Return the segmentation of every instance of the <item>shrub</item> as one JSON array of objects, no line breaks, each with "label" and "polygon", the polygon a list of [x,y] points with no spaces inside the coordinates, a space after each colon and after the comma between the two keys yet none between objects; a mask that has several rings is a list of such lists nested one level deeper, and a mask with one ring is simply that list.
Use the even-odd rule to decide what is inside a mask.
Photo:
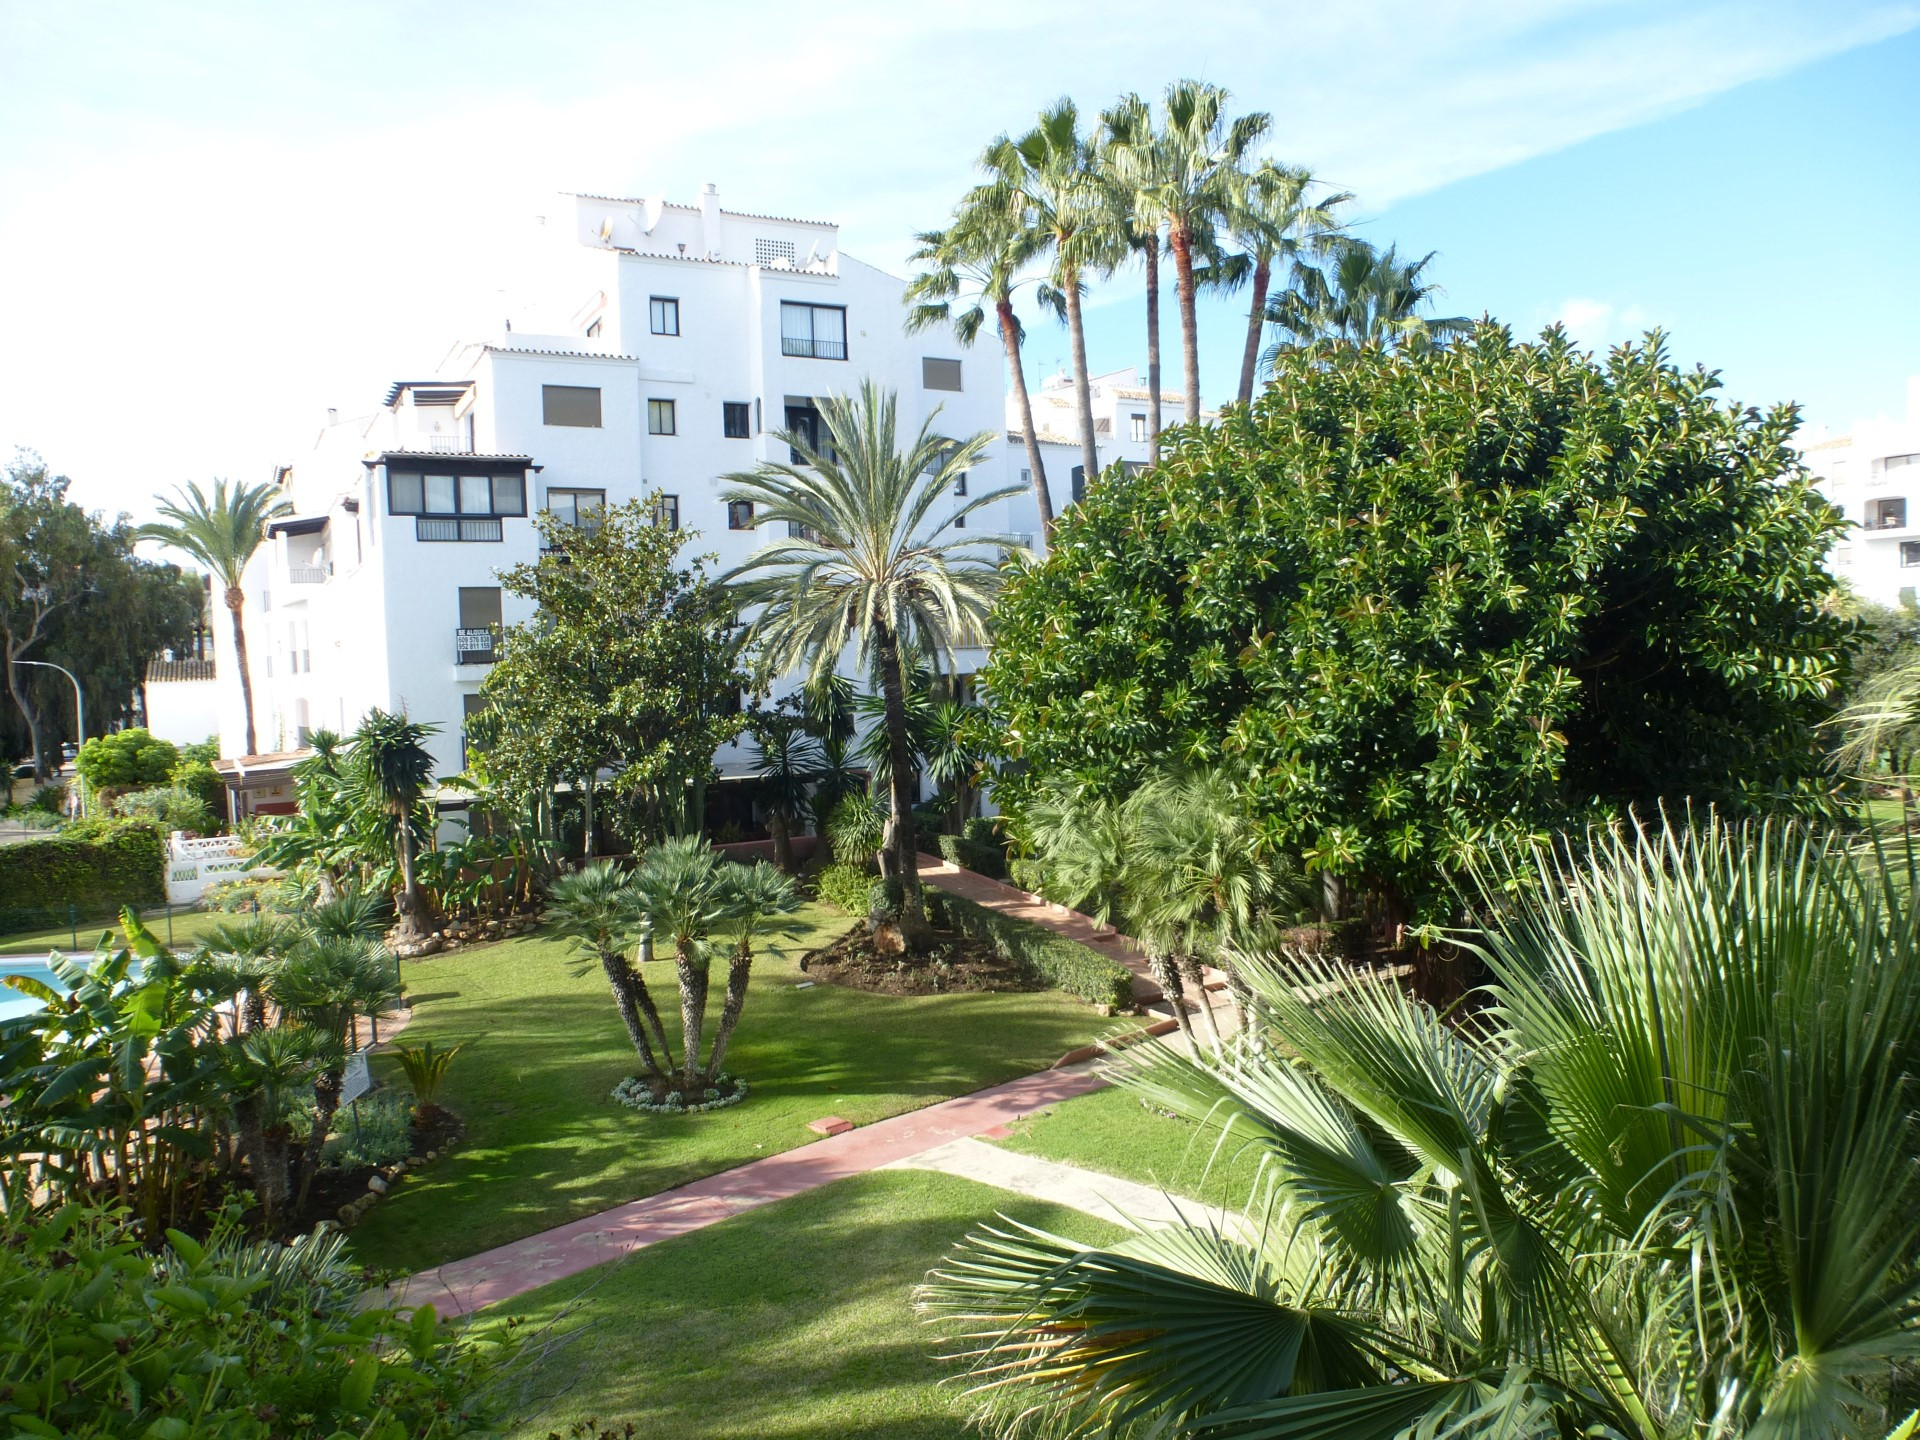
[{"label": "shrub", "polygon": [[140,907],[166,903],[164,842],[153,825],[136,821],[88,821],[46,838],[8,846],[0,863],[0,929],[30,928],[44,922],[44,911],[74,907],[87,914],[111,914],[124,905]]},{"label": "shrub", "polygon": [[200,800],[217,824],[227,814],[228,803],[225,783],[212,764],[204,760],[183,759],[169,777],[169,784],[190,792]]},{"label": "shrub", "polygon": [[25,828],[52,830],[59,828],[65,821],[62,815],[36,808],[12,808],[5,812],[6,818]]},{"label": "shrub", "polygon": [[322,1147],[321,1166],[347,1172],[367,1166],[386,1166],[411,1155],[416,1105],[404,1092],[389,1086],[370,1093],[357,1102],[357,1121],[352,1107],[342,1106],[335,1114],[329,1136]]},{"label": "shrub", "polygon": [[995,818],[981,816],[968,817],[964,825],[962,833],[967,840],[975,843],[992,845],[997,848],[1002,848],[1002,839]]},{"label": "shrub", "polygon": [[451,1063],[464,1046],[460,1042],[441,1050],[430,1040],[421,1045],[402,1045],[398,1047],[400,1062],[416,1100],[418,1118],[423,1121],[440,1110],[436,1099]]},{"label": "shrub", "polygon": [[816,877],[816,892],[821,900],[851,915],[864,916],[867,912],[867,897],[872,878],[866,869],[852,863],[838,863],[820,871]]},{"label": "shrub", "polygon": [[861,913],[871,916],[897,916],[901,911],[904,901],[904,890],[900,878],[893,876],[881,876],[869,880],[865,907]]},{"label": "shrub", "polygon": [[1046,985],[1118,1012],[1133,1006],[1132,973],[1118,961],[1037,926],[995,912],[956,895],[944,893],[942,901],[947,927],[992,944],[997,952]]},{"label": "shrub", "polygon": [[843,797],[829,816],[827,823],[827,838],[835,856],[840,862],[861,864],[870,874],[874,868],[876,856],[884,840],[886,817],[884,808],[870,796],[857,792]]},{"label": "shrub", "polygon": [[989,878],[1005,879],[1007,873],[1004,853],[998,845],[981,843],[962,836],[944,835],[938,837],[939,854],[948,862]]},{"label": "shrub", "polygon": [[147,730],[137,727],[90,739],[79,751],[75,764],[78,774],[94,789],[141,787],[165,783],[179,762],[179,752],[172,743],[151,735]]},{"label": "shrub", "polygon": [[231,913],[261,912],[292,915],[308,908],[299,886],[291,877],[262,877],[240,878],[210,886],[201,897],[200,908]]},{"label": "shrub", "polygon": [[68,799],[68,789],[63,783],[54,782],[36,788],[32,793],[27,803],[27,808],[46,811],[58,815],[65,815]]},{"label": "shrub", "polygon": [[454,1437],[482,1430],[478,1401],[511,1351],[496,1329],[476,1343],[439,1322],[430,1304],[405,1317],[388,1308],[361,1308],[362,1277],[345,1256],[341,1235],[309,1236],[288,1245],[242,1242],[235,1215],[222,1215],[204,1246],[173,1230],[151,1260],[142,1256],[142,1238],[122,1213],[70,1205],[47,1217],[12,1211],[0,1220],[0,1397],[0,1409],[17,1433],[111,1437],[228,1437],[232,1440],[332,1434]]},{"label": "shrub", "polygon": [[215,828],[213,813],[196,792],[177,784],[134,791],[117,797],[112,803],[114,813],[123,817],[150,819],[166,831],[182,831],[204,835]]}]

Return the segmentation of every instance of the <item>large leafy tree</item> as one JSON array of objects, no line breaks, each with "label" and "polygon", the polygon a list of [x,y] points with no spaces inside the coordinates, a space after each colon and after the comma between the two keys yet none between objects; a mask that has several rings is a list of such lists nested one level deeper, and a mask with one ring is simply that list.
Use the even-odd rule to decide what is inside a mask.
[{"label": "large leafy tree", "polygon": [[1060,527],[1047,561],[1017,577],[999,606],[985,692],[1021,765],[998,788],[1010,810],[1046,776],[1119,798],[1162,765],[1219,768],[1244,789],[1272,844],[1362,888],[1385,932],[1410,922],[1423,940],[1451,914],[1451,880],[1500,841],[1539,833],[1597,810],[1689,796],[1741,810],[1827,804],[1819,726],[1846,668],[1851,625],[1831,613],[1824,555],[1843,522],[1814,491],[1789,446],[1798,416],[1789,405],[1762,414],[1718,402],[1715,376],[1670,365],[1657,338],[1594,361],[1555,330],[1531,345],[1488,323],[1451,348],[1403,352],[1331,344],[1281,355],[1275,382],[1240,420],[1188,436],[1151,476],[1114,475]]},{"label": "large leafy tree", "polygon": [[781,433],[777,438],[799,457],[795,463],[765,461],[757,471],[729,475],[726,499],[753,504],[758,525],[784,526],[787,535],[765,543],[729,576],[764,673],[775,676],[805,666],[817,681],[833,671],[850,647],[856,647],[879,679],[890,761],[888,846],[903,889],[902,931],[909,947],[922,948],[927,938],[913,825],[912,746],[907,709],[908,672],[916,656],[950,656],[954,648],[985,644],[987,615],[1000,586],[1008,540],[955,528],[971,513],[1009,498],[1018,486],[980,492],[949,508],[956,477],[976,465],[994,438],[985,432],[958,442],[935,432],[931,418],[910,436],[899,432],[897,397],[866,381],[856,398],[829,398],[821,408],[830,444],[816,451],[801,434]]},{"label": "large leafy tree", "polygon": [[216,479],[210,495],[193,481],[156,507],[164,520],[141,527],[139,536],[166,544],[196,560],[221,588],[230,619],[244,707],[247,754],[258,753],[250,671],[243,619],[245,594],[242,585],[245,568],[264,539],[269,521],[290,511],[290,502],[266,484],[247,486]]},{"label": "large leafy tree", "polygon": [[469,745],[482,753],[493,784],[528,797],[549,791],[563,779],[578,787],[586,803],[586,854],[592,856],[596,778],[606,770],[642,833],[685,828],[689,796],[712,774],[714,750],[740,731],[739,692],[746,678],[738,671],[732,600],[698,562],[680,564],[690,533],[661,526],[651,498],[607,509],[596,529],[577,528],[548,515],[539,521],[547,547],[540,560],[502,571],[503,588],[538,605],[537,620],[505,628],[482,692],[489,705],[469,726]]},{"label": "large leafy tree", "polygon": [[[1054,515],[1021,355],[1024,330],[1012,304],[1015,291],[1034,277],[1025,272],[1044,250],[1042,233],[1019,222],[996,187],[979,186],[967,192],[947,229],[920,234],[911,260],[921,267],[907,288],[909,333],[937,324],[951,324],[962,343],[973,344],[992,309],[1021,419],[1023,443],[1043,535],[1051,533]],[[1046,298],[1058,302],[1058,293],[1048,288]]]},{"label": "large leafy tree", "polygon": [[1713,822],[1696,832],[1622,832],[1490,871],[1487,894],[1518,888],[1518,904],[1491,899],[1483,949],[1494,981],[1474,1023],[1451,1023],[1394,987],[1317,961],[1250,965],[1265,1041],[1215,1063],[1164,1047],[1136,1050],[1125,1079],[1152,1105],[1181,1114],[1227,1151],[1246,1145],[1261,1159],[1263,1187],[1242,1230],[1193,1220],[1099,1249],[994,1223],[975,1231],[921,1293],[924,1306],[963,1325],[993,1412],[1045,1432],[1283,1439],[1449,1434],[1543,1440],[1582,1434],[1652,1440],[1883,1435],[1913,1404],[1905,1376],[1920,1332],[1920,1142],[1911,1107],[1920,1078],[1920,958],[1909,853],[1886,865],[1799,829]]}]

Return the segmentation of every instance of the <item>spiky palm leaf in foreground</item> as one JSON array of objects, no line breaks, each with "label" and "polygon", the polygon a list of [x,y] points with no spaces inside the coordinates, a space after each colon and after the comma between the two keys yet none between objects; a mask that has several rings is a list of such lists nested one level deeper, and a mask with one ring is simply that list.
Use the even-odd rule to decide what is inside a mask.
[{"label": "spiky palm leaf in foreground", "polygon": [[[1248,1047],[1209,1067],[1165,1049],[1133,1063],[1125,1079],[1153,1101],[1263,1155],[1266,1189],[1257,1244],[1190,1224],[1097,1251],[1003,1222],[974,1232],[920,1292],[923,1310],[960,1328],[991,1411],[1053,1431],[1230,1437],[1391,1437],[1403,1434],[1662,1437],[1879,1436],[1913,1404],[1887,1378],[1919,1349],[1920,1153],[1913,1112],[1920,1047],[1920,951],[1909,854],[1888,867],[1807,832],[1711,824],[1697,830],[1600,836],[1588,852],[1514,866],[1523,900],[1501,905],[1484,939],[1492,1003],[1475,1021],[1452,1024],[1393,989],[1303,959],[1248,966],[1277,1046]],[[1302,984],[1332,988],[1309,1005]]]},{"label": "spiky palm leaf in foreground", "polygon": [[1006,538],[964,530],[964,518],[1020,492],[1014,486],[953,500],[957,480],[981,460],[993,437],[986,432],[958,441],[934,432],[931,418],[902,443],[895,396],[867,381],[856,398],[830,397],[819,407],[831,442],[816,451],[805,436],[782,431],[777,437],[798,457],[793,463],[765,461],[757,471],[727,475],[726,500],[752,503],[757,525],[783,526],[788,533],[759,547],[729,576],[764,673],[776,675],[804,666],[817,678],[831,673],[849,646],[856,646],[880,679],[890,748],[890,835],[895,866],[905,892],[903,928],[911,945],[924,930],[911,809],[911,746],[905,707],[906,667],[914,656],[950,656],[955,648],[985,644],[987,616],[1001,583],[1001,562],[1016,549]]}]

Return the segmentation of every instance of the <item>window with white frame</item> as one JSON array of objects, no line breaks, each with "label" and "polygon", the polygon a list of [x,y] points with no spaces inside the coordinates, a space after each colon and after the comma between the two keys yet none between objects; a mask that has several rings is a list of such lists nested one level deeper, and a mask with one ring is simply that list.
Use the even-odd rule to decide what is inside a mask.
[{"label": "window with white frame", "polygon": [[1130,439],[1135,442],[1144,442],[1148,439],[1147,418],[1146,413],[1132,413],[1130,417]]}]

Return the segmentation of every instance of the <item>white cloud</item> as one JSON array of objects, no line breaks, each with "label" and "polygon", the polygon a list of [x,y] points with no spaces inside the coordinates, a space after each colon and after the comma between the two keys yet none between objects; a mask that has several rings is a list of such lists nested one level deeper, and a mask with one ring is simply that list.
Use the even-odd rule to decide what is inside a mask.
[{"label": "white cloud", "polygon": [[[1920,23],[1920,5],[1710,2],[1675,8],[1645,0],[1384,0],[1345,6],[1194,0],[1173,13],[1153,0],[1082,0],[1048,7],[1001,0],[930,10],[868,0],[818,22],[787,4],[669,9],[581,3],[540,8],[476,3],[453,25],[444,13],[346,2],[308,9],[129,7],[111,24],[92,7],[12,8],[0,72],[0,448],[34,444],[96,504],[142,510],[153,490],[212,473],[254,478],[304,448],[329,404],[354,414],[394,376],[434,365],[452,340],[499,323],[503,268],[556,189],[688,195],[709,178],[742,207],[840,220],[849,251],[898,271],[914,230],[939,222],[984,142],[1065,91],[1093,110],[1127,88],[1149,93],[1181,73],[1226,83],[1244,105],[1275,112],[1274,148],[1361,195],[1367,208],[1666,113],[1739,84]],[[1632,306],[1568,301],[1585,334],[1622,339],[1636,323]]]},{"label": "white cloud", "polygon": [[1642,305],[1632,303],[1621,305],[1608,301],[1576,297],[1565,300],[1543,323],[1555,323],[1564,326],[1572,339],[1582,347],[1596,353],[1603,353],[1613,346],[1629,341],[1637,341],[1654,323]]}]

